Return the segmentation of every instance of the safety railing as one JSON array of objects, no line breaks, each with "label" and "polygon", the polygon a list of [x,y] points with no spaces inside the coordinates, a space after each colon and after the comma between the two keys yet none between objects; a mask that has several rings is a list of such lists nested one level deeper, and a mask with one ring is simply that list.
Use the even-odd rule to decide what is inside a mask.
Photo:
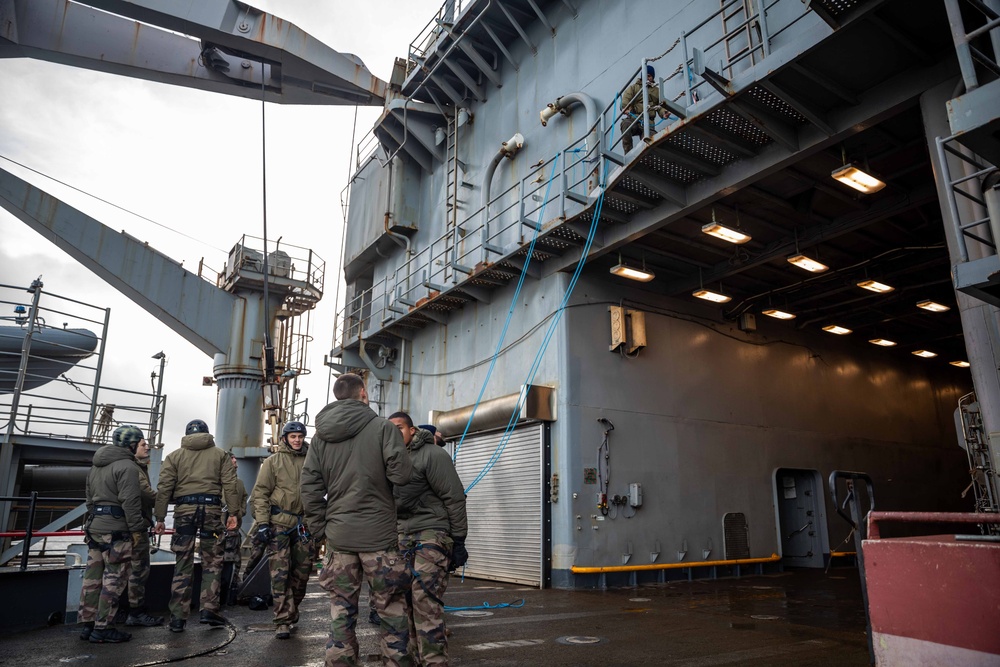
[{"label": "safety railing", "polygon": [[[695,68],[706,67],[731,80],[807,29],[801,22],[812,14],[800,0],[729,0],[690,29],[683,32],[662,55],[641,59],[640,68],[631,72],[586,132],[553,157],[531,167],[528,174],[497,194],[483,206],[469,212],[454,230],[449,230],[409,256],[400,266],[348,301],[335,319],[335,348],[373,336],[431,296],[462,283],[471,272],[528,242],[534,227],[543,228],[555,218],[567,220],[583,211],[599,194],[599,176],[612,174],[624,157],[623,136],[639,124],[641,140],[648,140],[678,123],[693,105],[722,102],[723,97]],[[650,114],[631,115],[622,108],[624,92],[652,64],[669,75],[658,79],[659,98],[668,102]],[[421,57],[427,53],[427,40],[441,20],[439,11],[411,46],[411,53]],[[546,203],[545,220],[538,220],[554,161],[556,165],[550,198]],[[373,132],[364,149],[370,156],[377,148]],[[642,108],[650,109],[649,94],[643,86]],[[360,145],[356,165],[364,162]],[[734,10],[743,9],[734,22]]]},{"label": "safety railing", "polygon": [[[325,277],[325,262],[311,249],[282,242],[280,240],[267,248],[267,272],[271,276],[304,283],[314,288],[319,292],[323,292]],[[258,237],[243,235],[230,251],[224,271],[219,274],[216,285],[221,288],[234,279],[240,271],[264,273],[264,240]]]},{"label": "safety railing", "polygon": [[[992,250],[977,249],[980,256],[996,253],[997,246],[989,225],[990,221],[983,193],[983,181],[997,171],[997,167],[982,160],[963,147],[957,140],[959,135],[936,138],[936,147],[942,182],[947,184],[946,201],[950,211],[950,218],[954,226],[959,254],[962,262],[968,262],[970,258],[969,239],[987,247]],[[958,158],[960,175],[953,175],[953,168],[949,163],[949,155]]]},{"label": "safety railing", "polygon": [[[984,74],[992,80],[1000,78],[1000,56],[995,40],[991,45],[989,41],[991,32],[1000,28],[1000,11],[979,0],[945,0],[945,5],[960,67],[966,91],[971,92],[980,86],[980,73]],[[970,31],[967,26],[966,19],[976,25]],[[962,9],[963,4],[969,10],[963,14]]]},{"label": "safety railing", "polygon": [[407,72],[421,63],[436,41],[444,31],[443,25],[449,26],[454,24],[463,11],[475,0],[445,0],[441,7],[422,29],[410,44],[408,51],[408,63]]},{"label": "safety railing", "polygon": [[[11,515],[14,519],[15,528],[22,523],[17,517],[26,510],[26,517],[23,522],[23,529],[0,533],[0,540],[21,538],[19,571],[25,571],[28,566],[33,538],[68,537],[78,537],[84,535],[82,530],[70,530],[39,532],[34,530],[34,526],[40,513],[49,512],[51,521],[55,514],[65,514],[65,506],[78,506],[85,502],[85,498],[39,497],[38,492],[32,492],[30,496],[20,497],[0,497],[0,502],[11,503]],[[69,521],[73,526],[78,522],[82,527],[82,518]],[[40,553],[44,556],[44,542]],[[27,507],[16,505],[27,502]],[[39,507],[39,503],[45,503],[48,505]],[[59,507],[50,507],[55,504]]]}]

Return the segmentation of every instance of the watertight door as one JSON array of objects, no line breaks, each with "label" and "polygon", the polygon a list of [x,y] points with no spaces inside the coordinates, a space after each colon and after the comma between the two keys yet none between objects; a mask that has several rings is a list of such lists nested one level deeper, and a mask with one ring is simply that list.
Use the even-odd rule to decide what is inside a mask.
[{"label": "watertight door", "polygon": [[790,566],[824,568],[823,537],[825,530],[820,481],[816,470],[780,469],[775,474],[779,534],[782,551],[782,563]]}]

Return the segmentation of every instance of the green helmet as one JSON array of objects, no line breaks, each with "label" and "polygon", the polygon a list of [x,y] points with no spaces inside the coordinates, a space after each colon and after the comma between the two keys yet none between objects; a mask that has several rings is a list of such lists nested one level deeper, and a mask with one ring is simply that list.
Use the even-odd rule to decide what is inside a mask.
[{"label": "green helmet", "polygon": [[124,425],[119,427],[113,432],[112,439],[112,444],[119,447],[123,447],[128,449],[133,453],[135,453],[138,443],[144,439],[144,434],[138,427],[131,425]]}]

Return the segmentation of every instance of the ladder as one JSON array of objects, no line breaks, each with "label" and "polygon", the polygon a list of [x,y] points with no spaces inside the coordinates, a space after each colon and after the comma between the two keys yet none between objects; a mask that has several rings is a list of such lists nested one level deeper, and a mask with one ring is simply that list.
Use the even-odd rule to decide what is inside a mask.
[{"label": "ladder", "polygon": [[[959,398],[959,409],[961,417],[963,445],[968,457],[971,482],[963,493],[963,498],[970,489],[974,492],[975,504],[974,512],[985,513],[997,513],[1000,509],[991,460],[988,441],[982,419],[980,407],[973,392]],[[1000,525],[995,524],[981,524],[981,530],[988,534],[1000,534]]]},{"label": "ladder", "polygon": [[[757,20],[747,21],[754,14],[753,0],[720,0],[721,10],[720,17],[722,22],[723,40],[726,60],[724,65],[728,70],[728,78],[732,78],[739,72],[747,69],[759,60],[762,55],[757,51],[752,51],[747,58],[746,54],[761,43],[760,27]],[[733,65],[733,60],[741,58],[739,63]]]}]

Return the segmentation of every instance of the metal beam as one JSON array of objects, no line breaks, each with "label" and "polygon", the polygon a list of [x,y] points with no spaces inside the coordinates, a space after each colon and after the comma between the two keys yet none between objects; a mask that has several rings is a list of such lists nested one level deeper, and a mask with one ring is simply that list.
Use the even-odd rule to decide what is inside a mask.
[{"label": "metal beam", "polygon": [[819,112],[811,108],[810,105],[778,86],[773,80],[766,80],[761,82],[761,87],[768,91],[783,101],[791,107],[826,134],[831,135],[835,133]]},{"label": "metal beam", "polygon": [[537,55],[537,49],[533,43],[531,42],[526,33],[505,5],[504,3],[500,2],[497,5],[519,35],[529,48],[533,55]]},{"label": "metal beam", "polygon": [[486,97],[482,89],[476,81],[457,63],[452,62],[450,59],[445,59],[444,63],[466,86],[475,96],[478,101],[485,101]]},{"label": "metal beam", "polygon": [[465,98],[464,94],[459,93],[456,89],[447,82],[442,74],[438,73],[430,74],[428,78],[436,84],[452,101],[455,106],[459,106]]},{"label": "metal beam", "polygon": [[71,256],[209,356],[229,351],[231,322],[234,307],[240,299],[184,269],[177,262],[124,232],[116,232],[95,219],[61,201],[5,170],[0,169],[0,206]]},{"label": "metal beam", "polygon": [[682,186],[676,185],[665,179],[648,174],[638,169],[633,169],[628,175],[657,194],[661,197],[678,206],[686,206],[687,200],[686,192]]},{"label": "metal beam", "polygon": [[700,125],[690,124],[686,125],[683,131],[706,142],[717,146],[745,158],[754,157],[759,153],[748,146],[728,137],[724,136],[713,129],[711,125],[705,123]]},{"label": "metal beam", "polygon": [[662,143],[653,145],[653,152],[661,156],[664,160],[678,164],[702,175],[715,176],[719,175],[722,169],[720,166],[707,161],[674,148],[668,144]]},{"label": "metal beam", "polygon": [[791,64],[789,68],[808,78],[835,95],[850,106],[856,106],[859,102],[857,96],[846,88],[825,75],[806,68],[803,64],[795,62]]},{"label": "metal beam", "polygon": [[515,71],[519,70],[518,65],[503,43],[496,34],[493,28],[489,25],[487,21],[483,20],[481,24],[490,37]]},{"label": "metal beam", "polygon": [[527,2],[543,24],[554,35],[556,34],[556,30],[539,7],[534,0],[526,0]]},{"label": "metal beam", "polygon": [[193,3],[173,3],[156,0],[87,0],[87,4],[57,0],[0,0],[14,20],[1,31],[14,44],[0,47],[0,56],[37,58],[62,64],[258,100],[263,95],[267,101],[290,104],[346,105],[382,105],[388,85],[373,75],[356,56],[338,53],[289,22],[234,0],[204,0]]},{"label": "metal beam", "polygon": [[499,88],[502,84],[500,77],[478,52],[474,45],[466,43],[465,41],[459,41],[458,46],[469,58],[472,62],[493,84]]}]

